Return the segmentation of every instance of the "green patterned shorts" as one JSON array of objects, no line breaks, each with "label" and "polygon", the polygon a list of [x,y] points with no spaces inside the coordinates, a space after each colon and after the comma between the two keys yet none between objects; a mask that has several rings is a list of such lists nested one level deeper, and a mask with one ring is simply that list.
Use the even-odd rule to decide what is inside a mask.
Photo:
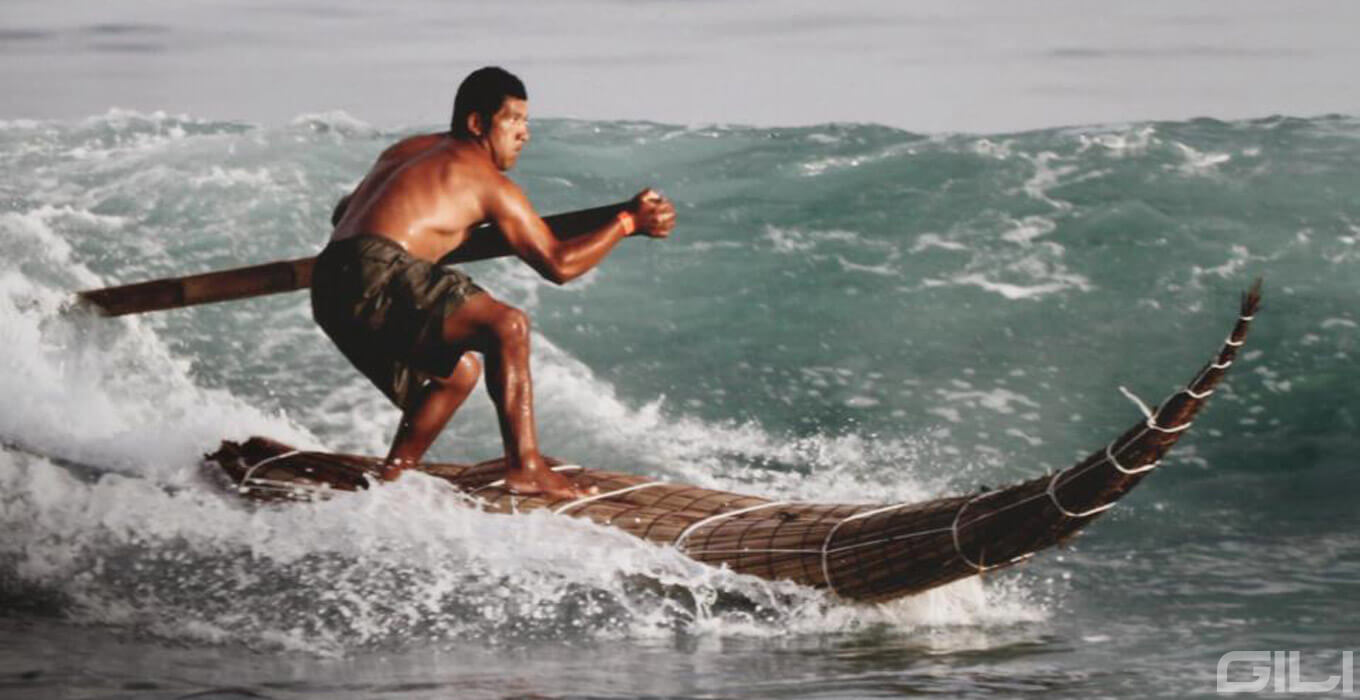
[{"label": "green patterned shorts", "polygon": [[451,266],[437,265],[412,256],[396,242],[377,235],[362,235],[331,242],[316,259],[311,288],[312,316],[350,362],[366,376],[396,405],[405,411],[418,388],[428,379],[451,374],[462,352],[444,342],[442,335],[443,321],[474,294],[484,293],[466,274]]}]

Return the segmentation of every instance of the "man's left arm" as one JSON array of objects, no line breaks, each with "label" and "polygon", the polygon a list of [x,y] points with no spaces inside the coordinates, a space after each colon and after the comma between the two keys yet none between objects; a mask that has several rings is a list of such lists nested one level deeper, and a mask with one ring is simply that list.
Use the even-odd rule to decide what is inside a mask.
[{"label": "man's left arm", "polygon": [[674,226],[675,210],[671,202],[652,190],[645,190],[631,200],[623,212],[595,230],[568,240],[557,239],[534,210],[518,186],[506,179],[490,198],[487,208],[488,218],[498,227],[512,251],[545,278],[557,284],[562,284],[583,274],[600,262],[621,238],[637,233],[657,238],[667,237]]}]

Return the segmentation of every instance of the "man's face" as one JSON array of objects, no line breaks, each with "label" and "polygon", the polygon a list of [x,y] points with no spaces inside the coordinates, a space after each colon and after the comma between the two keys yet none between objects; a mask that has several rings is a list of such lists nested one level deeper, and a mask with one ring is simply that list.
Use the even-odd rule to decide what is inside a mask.
[{"label": "man's face", "polygon": [[514,167],[522,150],[529,140],[528,115],[528,104],[526,100],[511,97],[507,97],[492,118],[491,123],[483,138],[488,145],[494,164],[502,171],[507,171]]}]

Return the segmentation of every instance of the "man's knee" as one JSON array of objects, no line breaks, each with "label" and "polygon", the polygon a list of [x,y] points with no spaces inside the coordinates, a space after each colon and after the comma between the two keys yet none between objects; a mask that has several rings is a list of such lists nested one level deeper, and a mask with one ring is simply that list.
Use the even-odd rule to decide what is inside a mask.
[{"label": "man's knee", "polygon": [[469,383],[474,382],[481,376],[482,370],[482,365],[479,359],[471,352],[464,352],[455,367],[451,377],[455,381],[462,383]]},{"label": "man's knee", "polygon": [[448,375],[431,379],[436,389],[440,391],[466,391],[480,379],[482,371],[482,364],[475,354],[471,352],[463,352]]},{"label": "man's knee", "polygon": [[504,344],[519,343],[527,343],[529,336],[529,317],[522,311],[512,307],[506,307],[504,311],[498,316],[494,324],[493,330],[499,341]]}]

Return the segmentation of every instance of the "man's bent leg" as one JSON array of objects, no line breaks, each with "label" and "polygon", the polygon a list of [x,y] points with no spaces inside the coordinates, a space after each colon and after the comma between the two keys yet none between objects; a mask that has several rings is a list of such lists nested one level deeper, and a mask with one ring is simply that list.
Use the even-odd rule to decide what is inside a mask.
[{"label": "man's bent leg", "polygon": [[444,320],[444,341],[453,347],[470,347],[481,352],[486,366],[487,389],[497,410],[507,461],[507,486],[520,493],[542,493],[561,498],[574,498],[588,494],[573,486],[568,479],[550,470],[539,452],[534,421],[532,387],[529,364],[529,324],[524,312],[497,301],[488,294],[476,294]]},{"label": "man's bent leg", "polygon": [[469,352],[463,354],[449,377],[433,379],[413,398],[403,416],[384,465],[383,479],[395,479],[402,469],[416,464],[424,455],[438,435],[475,386],[481,373],[481,366],[473,354]]}]

